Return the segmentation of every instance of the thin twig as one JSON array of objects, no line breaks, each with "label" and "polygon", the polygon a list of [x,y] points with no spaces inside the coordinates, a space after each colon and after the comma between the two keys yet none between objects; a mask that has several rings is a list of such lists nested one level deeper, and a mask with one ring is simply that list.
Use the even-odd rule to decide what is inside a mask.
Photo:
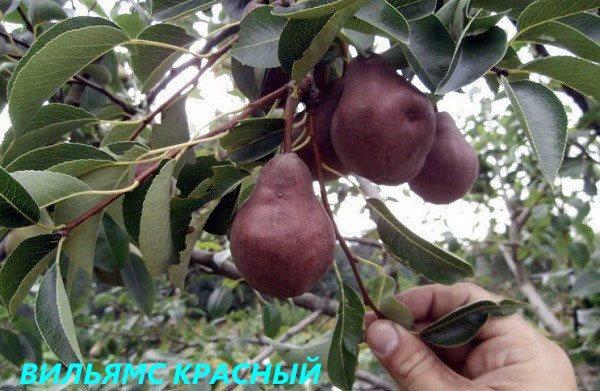
[{"label": "thin twig", "polygon": [[291,91],[288,95],[286,102],[284,113],[285,125],[284,139],[283,148],[283,153],[291,152],[292,148],[292,137],[294,129],[294,123],[295,114],[299,101],[298,91],[295,84],[292,84]]},{"label": "thin twig", "polygon": [[141,133],[155,118],[159,114],[169,107],[187,90],[197,84],[201,76],[222,56],[232,47],[232,43],[224,46],[210,56],[207,62],[198,72],[193,79],[188,82],[167,100],[161,104],[158,108],[153,111],[144,118],[138,127],[132,134],[130,138],[131,141],[136,140]]},{"label": "thin twig", "polygon": [[[151,105],[159,94],[170,82],[187,69],[193,66],[201,66],[201,59],[197,58],[193,58],[188,61],[176,67],[172,68],[168,74],[148,92],[146,99],[149,105]],[[233,25],[220,31],[212,37],[208,38],[205,44],[199,52],[200,55],[208,54],[211,50],[219,44],[239,31],[239,25]]]},{"label": "thin twig", "polygon": [[74,75],[73,78],[73,82],[84,85],[106,96],[110,100],[114,103],[121,107],[127,114],[132,115],[137,113],[139,111],[137,109],[118,97],[113,93],[109,91],[104,87],[80,75]]},{"label": "thin twig", "polygon": [[23,20],[27,28],[31,33],[35,34],[34,29],[34,27],[25,14],[24,9],[23,11],[22,5],[18,5],[17,10],[19,14]]},{"label": "thin twig", "polygon": [[372,300],[362,280],[358,266],[359,260],[350,249],[340,232],[334,218],[334,215],[329,204],[327,193],[325,186],[324,179],[321,156],[317,146],[315,134],[315,117],[314,108],[310,102],[308,109],[308,121],[307,126],[312,142],[311,141],[322,201],[325,208],[328,214],[331,219],[336,237],[340,245],[348,260],[362,295],[364,301],[367,306],[371,308],[380,319],[385,319],[385,317],[378,309]]}]

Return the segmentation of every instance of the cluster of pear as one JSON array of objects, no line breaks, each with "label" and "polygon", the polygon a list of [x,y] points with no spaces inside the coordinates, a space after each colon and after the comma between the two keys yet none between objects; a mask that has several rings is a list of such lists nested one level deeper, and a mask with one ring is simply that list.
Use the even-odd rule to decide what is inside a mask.
[{"label": "cluster of pear", "polygon": [[[446,113],[437,113],[427,97],[410,84],[379,56],[373,55],[368,58],[357,58],[349,63],[344,77],[333,81],[323,93],[315,111],[315,142],[325,165],[344,175],[352,172],[379,184],[394,185],[408,182],[412,190],[428,201],[434,203],[449,203],[461,197],[470,190],[478,174],[478,160],[475,152],[462,136],[451,117]],[[234,218],[230,233],[231,251],[235,264],[249,285],[260,292],[280,298],[294,297],[310,290],[329,268],[333,260],[335,239],[334,227],[325,209],[314,194],[312,180],[316,175],[315,159],[308,145],[297,153],[285,153],[274,156],[262,169],[253,192]],[[325,179],[334,179],[331,174]]]},{"label": "cluster of pear", "polygon": [[[408,182],[412,190],[426,201],[436,204],[450,203],[464,196],[473,186],[480,169],[476,152],[465,140],[450,115],[444,112],[437,113],[428,98],[401,76],[381,56],[373,55],[369,58],[359,57],[348,64],[345,76],[332,82],[323,95],[320,106],[317,110],[316,142],[324,164],[342,174],[354,173],[382,185],[397,185]],[[313,172],[314,161],[310,147],[298,152]]]}]

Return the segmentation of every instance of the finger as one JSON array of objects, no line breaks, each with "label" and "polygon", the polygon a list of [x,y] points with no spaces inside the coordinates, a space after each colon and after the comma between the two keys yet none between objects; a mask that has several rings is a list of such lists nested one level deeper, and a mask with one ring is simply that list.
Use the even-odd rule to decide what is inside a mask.
[{"label": "finger", "polygon": [[410,390],[438,390],[469,389],[474,385],[467,379],[459,375],[444,364],[435,354],[432,350],[413,334],[389,321],[377,320],[371,324],[367,330],[367,342],[375,355],[390,375],[402,389]]},{"label": "finger", "polygon": [[410,310],[415,322],[429,322],[434,321],[463,306],[476,301],[487,300],[497,301],[499,298],[474,284],[466,283],[461,283],[450,286],[446,286],[437,284],[433,285],[429,285],[412,288],[401,293],[398,297]]}]

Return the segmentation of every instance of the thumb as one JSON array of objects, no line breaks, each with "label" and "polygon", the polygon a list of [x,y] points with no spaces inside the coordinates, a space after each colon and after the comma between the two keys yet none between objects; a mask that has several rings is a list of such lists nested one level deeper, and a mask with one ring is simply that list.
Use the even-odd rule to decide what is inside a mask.
[{"label": "thumb", "polygon": [[446,390],[462,390],[474,388],[472,383],[467,379],[459,375],[444,364],[426,344],[410,332],[387,320],[377,320],[368,327],[366,335],[367,342],[374,354],[386,370],[402,389],[413,391]]}]

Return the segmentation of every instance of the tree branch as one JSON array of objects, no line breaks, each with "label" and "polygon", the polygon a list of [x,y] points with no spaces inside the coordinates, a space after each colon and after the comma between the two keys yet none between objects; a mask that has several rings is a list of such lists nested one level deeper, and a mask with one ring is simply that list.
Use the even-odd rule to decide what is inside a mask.
[{"label": "tree branch", "polygon": [[22,19],[25,24],[27,29],[32,33],[35,34],[34,27],[25,14],[25,13],[21,4],[17,8],[17,10]]},{"label": "tree branch", "polygon": [[[148,106],[152,104],[160,92],[174,79],[184,71],[192,66],[197,66],[201,65],[201,59],[197,58],[193,58],[185,63],[171,69],[169,73],[157,84],[149,91],[146,98]],[[202,55],[207,54],[216,46],[228,38],[236,34],[239,30],[239,24],[236,24],[223,29],[213,36],[207,39],[206,43],[198,53]]]},{"label": "tree branch", "polygon": [[111,101],[122,108],[124,112],[130,115],[134,115],[138,112],[137,108],[133,107],[113,93],[108,90],[104,87],[80,75],[75,75],[72,82],[86,86],[100,93],[105,96]]}]

